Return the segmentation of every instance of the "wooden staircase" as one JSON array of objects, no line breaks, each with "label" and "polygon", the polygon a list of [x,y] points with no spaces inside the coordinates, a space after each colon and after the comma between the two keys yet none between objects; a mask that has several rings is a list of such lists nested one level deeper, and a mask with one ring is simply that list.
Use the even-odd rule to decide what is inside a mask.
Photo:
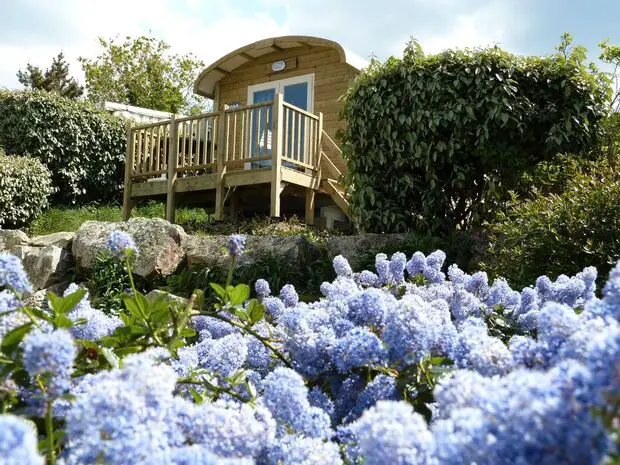
[{"label": "wooden staircase", "polygon": [[342,173],[334,163],[333,160],[338,159],[342,160],[342,151],[334,141],[323,131],[322,136],[322,141],[328,142],[326,149],[329,155],[323,150],[321,150],[320,167],[320,178],[319,191],[329,195],[337,206],[348,216],[348,211],[349,205],[347,192],[343,185],[343,177]]}]

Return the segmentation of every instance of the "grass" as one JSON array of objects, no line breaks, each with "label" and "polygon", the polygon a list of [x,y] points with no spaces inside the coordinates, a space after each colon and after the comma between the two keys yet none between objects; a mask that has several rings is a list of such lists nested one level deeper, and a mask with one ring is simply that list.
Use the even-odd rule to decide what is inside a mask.
[{"label": "grass", "polygon": [[[114,205],[89,205],[78,207],[57,207],[51,208],[44,212],[29,225],[28,229],[29,235],[44,235],[64,231],[75,232],[86,221],[90,220],[116,222],[122,221],[122,207]],[[211,215],[201,208],[178,208],[176,214],[176,222],[188,232],[193,234],[207,231],[213,223]],[[165,218],[165,208],[162,203],[150,202],[133,208],[132,217]]]},{"label": "grass", "polygon": [[[304,236],[312,242],[320,242],[330,235],[339,234],[334,231],[320,231],[306,225],[295,217],[280,221],[273,220],[269,218],[260,217],[236,222],[215,222],[211,214],[201,208],[195,208],[182,207],[176,209],[176,223],[182,227],[188,234],[201,235],[208,235],[219,234],[226,235],[238,233],[244,234],[288,236],[297,235]],[[63,231],[75,232],[86,221],[90,220],[116,222],[122,221],[122,207],[117,205],[90,205],[78,207],[57,207],[51,208],[44,212],[29,225],[28,232],[32,236],[50,234]],[[165,207],[162,202],[150,201],[135,207],[132,211],[132,217],[165,218]]]}]

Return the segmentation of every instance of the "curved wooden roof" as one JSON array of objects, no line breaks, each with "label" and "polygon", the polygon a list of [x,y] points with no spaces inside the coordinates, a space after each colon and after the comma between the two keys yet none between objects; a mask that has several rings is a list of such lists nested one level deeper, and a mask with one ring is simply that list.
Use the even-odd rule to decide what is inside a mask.
[{"label": "curved wooden roof", "polygon": [[297,47],[327,47],[336,50],[340,56],[341,62],[349,65],[358,70],[366,66],[366,61],[347,51],[337,42],[321,38],[309,36],[282,36],[258,41],[240,48],[224,56],[202,71],[194,85],[194,93],[213,99],[216,83],[237,68],[262,56],[271,53]]}]

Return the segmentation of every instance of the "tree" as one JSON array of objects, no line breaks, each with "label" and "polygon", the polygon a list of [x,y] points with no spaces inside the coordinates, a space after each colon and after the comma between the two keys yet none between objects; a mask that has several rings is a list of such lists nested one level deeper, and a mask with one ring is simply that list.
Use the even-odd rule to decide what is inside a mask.
[{"label": "tree", "polygon": [[123,43],[118,43],[115,39],[107,40],[99,37],[99,42],[104,51],[95,60],[84,57],[79,58],[85,73],[87,94],[90,100],[96,102],[111,101],[175,113],[193,113],[205,108],[205,101],[197,98],[193,93],[193,86],[197,73],[204,67],[203,63],[190,53],[185,55],[171,54],[169,45],[165,42],[149,36],[134,38],[128,36]]},{"label": "tree", "polygon": [[78,81],[69,75],[69,65],[65,61],[63,53],[61,52],[53,60],[49,69],[44,72],[38,67],[28,63],[26,67],[26,72],[21,70],[17,72],[17,76],[20,83],[29,89],[36,89],[51,92],[55,92],[65,97],[76,99],[82,96],[84,91],[83,87],[79,85]]}]

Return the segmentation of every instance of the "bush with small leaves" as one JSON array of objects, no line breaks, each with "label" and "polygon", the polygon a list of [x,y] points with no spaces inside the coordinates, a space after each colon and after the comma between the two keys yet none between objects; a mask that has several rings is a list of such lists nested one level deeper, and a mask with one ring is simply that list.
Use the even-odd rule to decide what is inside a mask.
[{"label": "bush with small leaves", "polygon": [[10,156],[5,154],[0,147],[0,227],[7,228],[13,228],[20,227],[28,223],[40,214],[49,206],[49,198],[54,192],[50,172],[45,165],[35,158],[24,156]]}]

